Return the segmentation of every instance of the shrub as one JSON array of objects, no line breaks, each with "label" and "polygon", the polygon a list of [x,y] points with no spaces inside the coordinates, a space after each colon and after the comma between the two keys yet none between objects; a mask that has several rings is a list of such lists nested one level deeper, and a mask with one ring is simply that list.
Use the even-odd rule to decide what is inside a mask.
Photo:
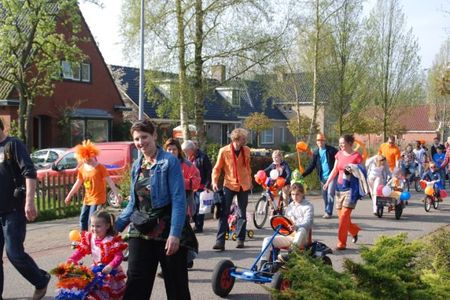
[{"label": "shrub", "polygon": [[288,263],[288,268],[284,275],[291,281],[291,288],[283,293],[271,291],[276,299],[418,299],[450,299],[450,229],[446,228],[435,233],[432,238],[408,243],[406,233],[391,237],[381,236],[372,247],[361,247],[361,256],[364,262],[358,263],[348,259],[344,260],[344,270],[341,274],[305,253],[296,253]]},{"label": "shrub", "polygon": [[213,167],[215,163],[220,149],[221,147],[221,145],[216,143],[210,143],[205,145],[205,152],[208,156],[212,164]]}]

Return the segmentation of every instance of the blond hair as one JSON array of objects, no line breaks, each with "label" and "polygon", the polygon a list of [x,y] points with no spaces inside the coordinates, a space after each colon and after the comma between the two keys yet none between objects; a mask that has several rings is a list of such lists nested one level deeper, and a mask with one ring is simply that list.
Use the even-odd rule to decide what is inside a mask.
[{"label": "blond hair", "polygon": [[243,137],[247,138],[248,136],[248,131],[246,129],[242,128],[236,128],[231,132],[230,137],[231,141],[236,141]]}]

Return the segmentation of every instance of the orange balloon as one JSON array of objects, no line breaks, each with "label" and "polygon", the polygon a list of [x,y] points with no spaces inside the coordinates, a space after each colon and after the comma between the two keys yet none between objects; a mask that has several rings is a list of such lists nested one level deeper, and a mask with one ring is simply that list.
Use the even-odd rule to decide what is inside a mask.
[{"label": "orange balloon", "polygon": [[81,240],[81,235],[79,231],[77,230],[73,230],[69,232],[69,237],[70,241],[75,242],[80,242]]},{"label": "orange balloon", "polygon": [[434,194],[434,190],[432,186],[427,186],[424,191],[426,195],[431,196]]},{"label": "orange balloon", "polygon": [[286,181],[283,177],[279,177],[276,179],[276,183],[277,187],[281,188],[284,187],[285,183],[286,185]]},{"label": "orange balloon", "polygon": [[297,151],[302,152],[304,152],[308,150],[308,146],[305,142],[301,141],[297,143],[296,146]]},{"label": "orange balloon", "polygon": [[361,149],[361,155],[364,161],[366,160],[368,155],[368,150],[367,152],[365,144],[361,141],[355,139],[355,144],[357,145],[355,149],[353,150],[357,151]]}]

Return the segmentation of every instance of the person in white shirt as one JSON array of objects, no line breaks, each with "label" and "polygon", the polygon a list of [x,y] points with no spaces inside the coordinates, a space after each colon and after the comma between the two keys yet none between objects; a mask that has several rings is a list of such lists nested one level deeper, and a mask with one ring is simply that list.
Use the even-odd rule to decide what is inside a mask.
[{"label": "person in white shirt", "polygon": [[380,155],[374,155],[366,161],[365,166],[366,164],[368,184],[373,204],[373,212],[375,216],[376,214],[377,206],[376,202],[377,194],[377,190],[379,185],[383,185],[386,181],[389,173],[389,167],[384,156]]},{"label": "person in white shirt", "polygon": [[[293,200],[286,209],[285,216],[291,220],[293,224],[289,227],[294,232],[287,236],[277,235],[273,240],[272,247],[277,248],[288,248],[286,247],[295,248],[304,246],[307,242],[309,234],[313,224],[314,211],[314,207],[309,201],[305,200],[305,193],[303,185],[299,183],[292,183],[290,191],[291,199]],[[259,266],[264,266],[265,263],[270,260],[271,247],[268,247],[264,253]],[[265,237],[262,246],[262,251],[269,244],[271,237]]]}]

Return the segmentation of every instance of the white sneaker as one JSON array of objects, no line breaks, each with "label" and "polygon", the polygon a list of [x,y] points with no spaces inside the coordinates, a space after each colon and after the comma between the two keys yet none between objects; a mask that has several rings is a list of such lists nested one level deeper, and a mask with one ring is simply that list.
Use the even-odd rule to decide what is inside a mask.
[{"label": "white sneaker", "polygon": [[331,217],[332,216],[326,213],[321,217],[324,219],[330,219]]}]

